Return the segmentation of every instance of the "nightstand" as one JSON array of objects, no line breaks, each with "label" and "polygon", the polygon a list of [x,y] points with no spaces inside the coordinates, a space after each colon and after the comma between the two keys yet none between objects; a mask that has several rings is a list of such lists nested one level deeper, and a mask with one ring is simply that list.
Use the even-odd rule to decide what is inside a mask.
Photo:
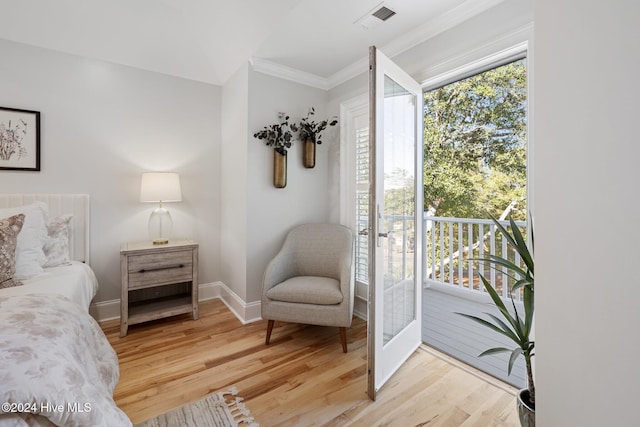
[{"label": "nightstand", "polygon": [[172,240],[168,244],[154,245],[150,242],[134,242],[122,244],[120,251],[121,277],[121,337],[126,336],[128,327],[130,325],[191,312],[194,320],[198,320],[198,243],[191,240]]}]

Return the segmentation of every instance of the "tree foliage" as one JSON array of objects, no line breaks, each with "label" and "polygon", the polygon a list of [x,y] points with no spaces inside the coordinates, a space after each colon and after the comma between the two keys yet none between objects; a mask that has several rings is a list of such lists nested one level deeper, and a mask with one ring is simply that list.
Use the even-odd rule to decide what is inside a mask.
[{"label": "tree foliage", "polygon": [[517,202],[512,214],[515,219],[526,219],[526,60],[522,59],[425,93],[424,99],[424,208],[434,215],[441,216],[483,218],[487,212],[498,217],[513,200]]}]

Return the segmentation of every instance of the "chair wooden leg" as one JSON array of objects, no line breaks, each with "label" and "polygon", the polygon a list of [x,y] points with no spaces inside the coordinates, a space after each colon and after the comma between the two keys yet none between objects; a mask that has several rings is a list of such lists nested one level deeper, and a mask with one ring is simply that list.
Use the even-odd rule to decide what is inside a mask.
[{"label": "chair wooden leg", "polygon": [[343,351],[345,353],[347,353],[347,342],[346,327],[340,327],[339,330],[340,330],[340,334]]},{"label": "chair wooden leg", "polygon": [[267,345],[269,345],[271,335],[275,322],[274,320],[268,320],[267,331],[265,343]]}]

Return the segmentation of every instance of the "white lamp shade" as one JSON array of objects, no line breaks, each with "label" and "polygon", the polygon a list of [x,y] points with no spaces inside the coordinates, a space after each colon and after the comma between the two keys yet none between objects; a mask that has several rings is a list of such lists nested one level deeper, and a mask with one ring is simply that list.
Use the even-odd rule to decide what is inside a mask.
[{"label": "white lamp shade", "polygon": [[179,174],[168,172],[149,172],[142,174],[140,197],[140,202],[178,202],[182,200]]}]

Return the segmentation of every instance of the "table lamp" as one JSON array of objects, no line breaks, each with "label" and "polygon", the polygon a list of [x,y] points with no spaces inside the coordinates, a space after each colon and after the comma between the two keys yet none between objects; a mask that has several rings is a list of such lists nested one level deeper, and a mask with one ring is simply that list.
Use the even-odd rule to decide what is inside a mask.
[{"label": "table lamp", "polygon": [[172,230],[172,219],[170,213],[163,205],[164,202],[177,202],[182,201],[179,175],[177,173],[163,172],[148,172],[142,174],[140,197],[140,202],[159,202],[159,207],[153,210],[149,219],[148,227],[150,237],[154,245],[158,245],[167,244]]}]

